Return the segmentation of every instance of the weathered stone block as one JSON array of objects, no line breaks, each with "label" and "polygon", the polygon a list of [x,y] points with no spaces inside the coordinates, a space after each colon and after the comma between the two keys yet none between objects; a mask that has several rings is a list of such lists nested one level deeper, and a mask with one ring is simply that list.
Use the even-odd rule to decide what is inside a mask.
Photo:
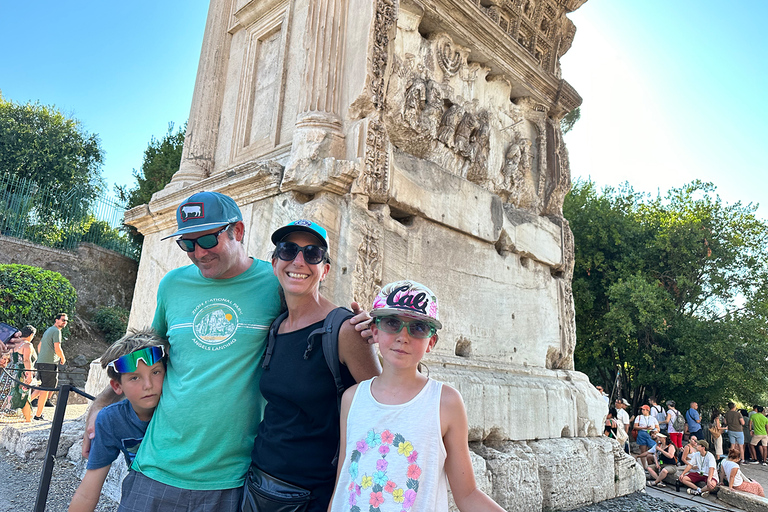
[{"label": "weathered stone block", "polygon": [[738,509],[750,512],[768,512],[768,498],[763,497],[731,489],[726,486],[721,486],[717,496],[722,501]]}]

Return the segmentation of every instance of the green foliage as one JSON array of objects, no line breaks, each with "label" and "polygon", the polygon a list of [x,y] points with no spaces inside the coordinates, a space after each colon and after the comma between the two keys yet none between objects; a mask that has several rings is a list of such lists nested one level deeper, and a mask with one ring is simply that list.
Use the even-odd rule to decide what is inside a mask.
[{"label": "green foliage", "polygon": [[[136,186],[130,190],[125,187],[117,186],[115,188],[117,195],[127,202],[129,209],[140,205],[149,203],[153,194],[162,189],[168,184],[175,173],[179,170],[186,130],[186,124],[174,133],[174,124],[169,122],[167,134],[161,140],[152,137],[145,152],[141,170],[134,170],[133,175],[136,180]],[[136,245],[140,248],[144,237],[132,226],[125,227]]]},{"label": "green foliage", "polygon": [[149,203],[153,194],[162,189],[169,183],[174,173],[178,171],[180,164],[186,130],[186,125],[174,133],[173,131],[174,123],[169,123],[168,130],[164,137],[158,141],[153,135],[144,154],[144,160],[139,171],[134,169],[133,175],[137,183],[135,187],[129,190],[122,187],[118,187],[119,194],[127,200],[129,208]]},{"label": "green foliage", "polygon": [[726,399],[739,399],[753,404],[768,382],[768,225],[755,217],[756,205],[723,205],[712,184],[697,181],[656,198],[634,192],[627,184],[619,190],[608,188],[598,193],[593,182],[577,182],[565,200],[564,211],[573,229],[576,255],[573,282],[577,329],[576,367],[609,388],[618,381],[624,397],[631,397],[636,406],[652,395],[686,404],[690,401],[721,406]]},{"label": "green foliage", "polygon": [[77,299],[77,293],[68,280],[59,273],[31,266],[11,264],[12,265],[0,265],[0,321],[20,328],[24,325],[30,324],[36,327],[38,331],[42,332],[52,325],[54,316],[59,313],[66,313],[73,316]]},{"label": "green foliage", "polygon": [[126,309],[118,306],[113,307],[102,307],[98,309],[95,315],[94,320],[98,328],[103,332],[108,343],[113,343],[123,336],[126,332],[130,312]]},{"label": "green foliage", "polygon": [[566,114],[561,120],[560,124],[562,133],[565,134],[572,130],[577,121],[580,119],[580,107],[578,107]]},{"label": "green foliage", "polygon": [[102,185],[101,170],[103,155],[98,135],[86,133],[79,121],[65,115],[53,106],[45,106],[38,103],[17,104],[0,98],[0,170],[17,177],[30,179],[41,187],[57,190],[57,202],[51,205],[46,214],[54,217],[65,207],[69,193],[76,188],[85,191],[87,196],[93,198]]}]

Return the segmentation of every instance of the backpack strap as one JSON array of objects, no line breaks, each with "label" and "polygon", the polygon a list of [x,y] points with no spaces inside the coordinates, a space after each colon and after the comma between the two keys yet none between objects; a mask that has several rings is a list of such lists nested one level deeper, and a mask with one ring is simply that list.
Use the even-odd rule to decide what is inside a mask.
[{"label": "backpack strap", "polygon": [[[341,408],[341,399],[346,388],[342,380],[341,375],[339,357],[338,341],[341,325],[348,319],[355,315],[348,308],[338,307],[332,311],[327,315],[322,327],[311,332],[308,338],[308,346],[304,356],[306,360],[314,345],[314,340],[317,336],[321,336],[322,350],[328,367],[332,374],[336,388],[337,394],[337,410],[340,415]],[[337,465],[340,451],[340,444],[337,444],[337,449],[334,457],[331,463],[334,467]]]},{"label": "backpack strap", "polygon": [[346,388],[341,377],[339,357],[338,339],[341,326],[346,320],[354,316],[353,312],[346,308],[342,307],[338,307],[329,313],[326,317],[322,327],[312,331],[308,337],[308,346],[306,351],[304,357],[308,359],[309,354],[313,349],[315,338],[321,336],[322,349],[327,365],[333,376],[337,394],[337,406],[339,413],[341,409],[341,398]]},{"label": "backpack strap", "polygon": [[276,341],[276,335],[280,325],[288,315],[288,311],[285,311],[274,320],[270,326],[267,337],[267,346],[263,357],[262,368],[265,369],[269,369],[269,365]]}]

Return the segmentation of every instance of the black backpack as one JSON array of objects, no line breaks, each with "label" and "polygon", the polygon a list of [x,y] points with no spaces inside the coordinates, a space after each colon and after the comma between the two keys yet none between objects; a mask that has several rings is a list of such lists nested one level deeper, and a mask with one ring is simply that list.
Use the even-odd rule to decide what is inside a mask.
[{"label": "black backpack", "polygon": [[[341,399],[344,392],[347,388],[342,381],[339,361],[338,338],[341,325],[348,319],[355,315],[352,311],[343,307],[338,307],[329,313],[326,317],[321,328],[316,329],[309,334],[307,348],[304,354],[304,359],[308,359],[310,353],[314,348],[316,339],[320,336],[324,358],[334,379],[337,393],[337,409],[340,415],[341,407]],[[269,365],[276,341],[276,335],[282,322],[288,315],[287,311],[277,317],[270,326],[267,339],[267,345],[264,356],[262,366],[265,370],[269,370]],[[339,451],[338,447],[333,461],[333,465],[337,464]]]}]

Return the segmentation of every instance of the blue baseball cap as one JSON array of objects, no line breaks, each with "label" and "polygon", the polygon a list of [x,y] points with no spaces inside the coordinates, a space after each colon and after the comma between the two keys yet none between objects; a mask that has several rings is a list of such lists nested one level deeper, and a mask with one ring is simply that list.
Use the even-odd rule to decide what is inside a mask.
[{"label": "blue baseball cap", "polygon": [[178,231],[161,239],[165,239],[177,236],[205,231],[225,226],[242,220],[241,211],[233,199],[223,194],[216,192],[203,191],[192,195],[179,205],[176,214]]},{"label": "blue baseball cap", "polygon": [[292,222],[274,231],[271,236],[271,241],[276,245],[292,232],[300,231],[309,233],[315,236],[321,240],[324,247],[328,250],[327,234],[326,230],[312,221],[301,219]]}]

